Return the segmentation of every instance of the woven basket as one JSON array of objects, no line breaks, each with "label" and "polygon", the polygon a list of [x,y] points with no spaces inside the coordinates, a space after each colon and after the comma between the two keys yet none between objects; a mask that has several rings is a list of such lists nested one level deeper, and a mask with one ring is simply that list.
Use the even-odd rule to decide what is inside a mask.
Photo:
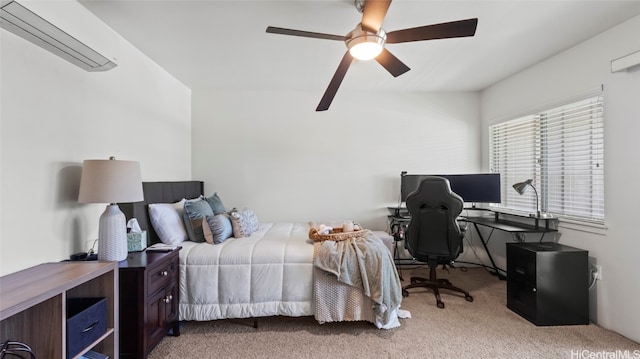
[{"label": "woven basket", "polygon": [[334,228],[330,233],[326,234],[322,234],[318,232],[316,228],[311,228],[309,232],[309,238],[316,242],[325,241],[325,240],[334,241],[340,241],[345,240],[351,238],[363,236],[370,231],[365,229],[346,232],[344,232],[342,228]]}]

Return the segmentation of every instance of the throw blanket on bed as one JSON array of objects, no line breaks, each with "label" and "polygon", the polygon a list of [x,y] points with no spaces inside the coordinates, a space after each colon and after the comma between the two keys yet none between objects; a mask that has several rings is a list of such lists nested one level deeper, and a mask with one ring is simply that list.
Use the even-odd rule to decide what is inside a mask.
[{"label": "throw blanket on bed", "polygon": [[378,320],[385,324],[397,319],[390,316],[396,316],[402,300],[402,290],[397,271],[390,253],[382,241],[368,230],[367,232],[361,236],[340,241],[330,241],[316,242],[314,246],[314,266],[327,272],[334,274],[340,282],[362,289],[364,294],[373,300],[376,304],[374,311]]}]

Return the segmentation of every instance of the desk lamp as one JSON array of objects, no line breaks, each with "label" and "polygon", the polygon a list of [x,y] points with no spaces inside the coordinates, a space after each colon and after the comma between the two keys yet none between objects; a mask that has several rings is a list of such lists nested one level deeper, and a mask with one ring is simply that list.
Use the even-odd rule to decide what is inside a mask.
[{"label": "desk lamp", "polygon": [[536,211],[535,216],[538,218],[542,217],[541,216],[541,212],[539,208],[539,201],[538,194],[536,189],[532,184],[533,179],[528,179],[528,180],[514,184],[513,187],[516,191],[518,194],[522,195],[526,192],[527,186],[530,186],[534,190],[536,198]]},{"label": "desk lamp", "polygon": [[142,201],[143,197],[140,166],[139,162],[116,160],[113,156],[108,160],[85,160],[83,164],[78,201],[82,203],[109,203],[100,217],[99,224],[98,247],[98,260],[111,261],[120,261],[126,259],[128,253],[126,227],[126,219],[116,203],[124,203]]}]

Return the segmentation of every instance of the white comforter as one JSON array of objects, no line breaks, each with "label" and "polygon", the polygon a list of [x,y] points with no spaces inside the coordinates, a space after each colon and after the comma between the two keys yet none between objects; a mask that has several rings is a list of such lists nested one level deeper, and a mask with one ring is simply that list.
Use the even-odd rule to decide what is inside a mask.
[{"label": "white comforter", "polygon": [[243,318],[280,315],[287,316],[313,316],[313,245],[308,236],[310,226],[300,223],[261,223],[259,231],[246,238],[230,238],[221,244],[213,245],[203,243],[183,242],[180,254],[180,295],[179,316],[180,320],[195,320],[202,321],[229,318]]}]

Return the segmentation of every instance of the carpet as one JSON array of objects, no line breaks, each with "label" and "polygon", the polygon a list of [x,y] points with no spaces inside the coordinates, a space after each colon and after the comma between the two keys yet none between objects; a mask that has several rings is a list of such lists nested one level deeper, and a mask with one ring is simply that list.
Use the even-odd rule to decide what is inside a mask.
[{"label": "carpet", "polygon": [[[413,318],[401,320],[401,327],[383,331],[367,322],[348,322],[319,324],[311,317],[276,317],[258,318],[258,329],[252,327],[253,319],[234,319],[205,322],[184,322],[180,337],[166,337],[150,354],[149,359],[174,358],[271,358],[278,359],[301,358],[547,358],[561,359],[604,358],[640,358],[640,345],[616,333],[593,324],[573,326],[539,327],[532,324],[506,307],[506,283],[481,268],[452,268],[447,271],[438,268],[438,277],[449,279],[453,284],[469,291],[474,298],[474,302],[467,302],[462,294],[441,290],[444,309],[437,308],[434,295],[427,289],[419,288],[411,289],[409,296],[403,299],[401,308],[411,312]],[[411,274],[429,277],[427,268],[422,266],[402,270],[405,286]]]}]

